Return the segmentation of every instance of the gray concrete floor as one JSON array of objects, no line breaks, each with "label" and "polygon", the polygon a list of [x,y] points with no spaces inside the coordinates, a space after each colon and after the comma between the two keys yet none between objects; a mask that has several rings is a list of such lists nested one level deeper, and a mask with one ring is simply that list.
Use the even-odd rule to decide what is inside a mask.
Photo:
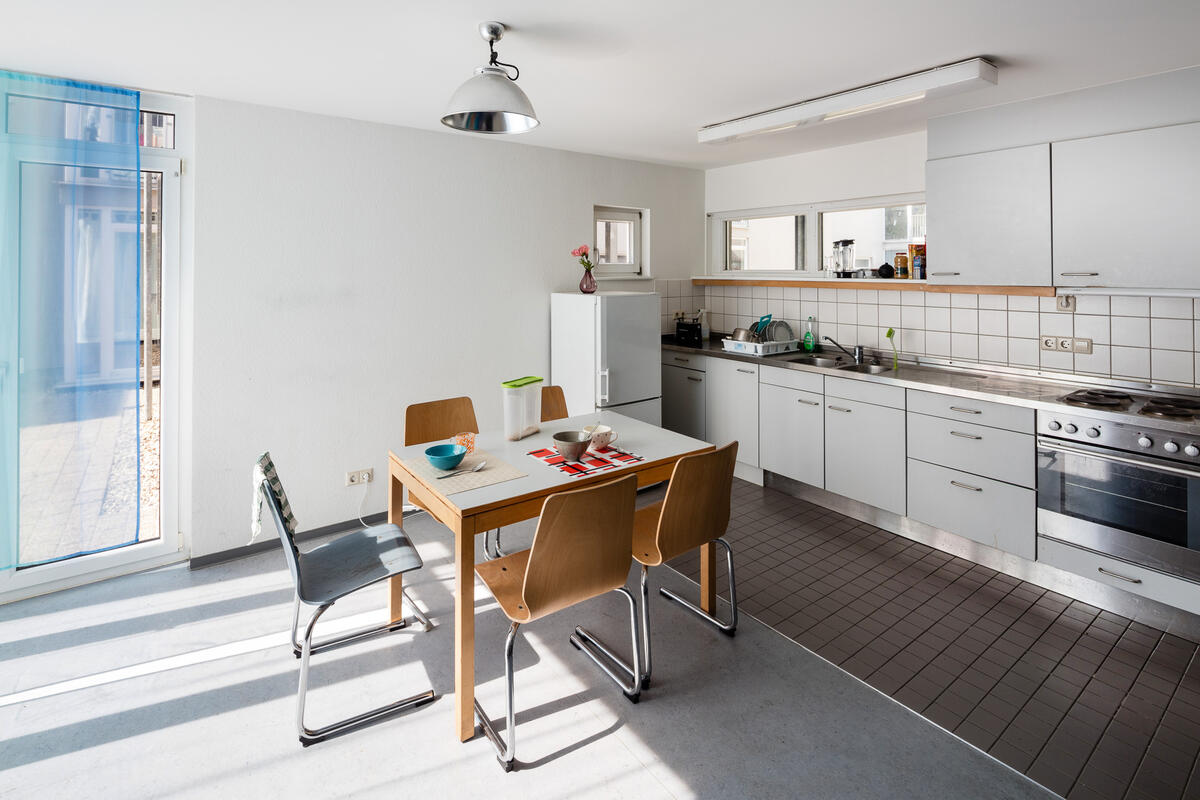
[{"label": "gray concrete floor", "polygon": [[[728,638],[653,596],[654,684],[633,706],[566,639],[574,624],[583,624],[628,654],[626,601],[612,594],[528,625],[517,645],[518,769],[505,776],[483,737],[461,745],[452,734],[452,543],[446,530],[421,514],[405,525],[427,563],[409,582],[410,591],[438,625],[431,633],[405,632],[314,657],[309,704],[310,726],[433,686],[440,699],[404,716],[304,749],[294,735],[297,663],[285,642],[293,590],[279,551],[195,571],[171,567],[0,607],[0,797],[123,797],[423,797],[705,797],[1006,798],[1052,796],[1026,778],[744,614],[736,638]],[[477,694],[494,719],[503,715],[502,643],[508,623],[483,588],[477,588]],[[327,616],[330,626],[382,619],[386,590],[380,585],[339,602]],[[652,584],[695,593],[695,585],[667,568],[655,570]],[[509,548],[529,542],[532,526],[505,530]]]}]

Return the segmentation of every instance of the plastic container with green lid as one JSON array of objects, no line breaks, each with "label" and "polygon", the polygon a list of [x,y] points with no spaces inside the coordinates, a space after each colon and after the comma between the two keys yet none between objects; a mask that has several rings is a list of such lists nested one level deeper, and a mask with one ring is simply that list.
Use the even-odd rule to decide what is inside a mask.
[{"label": "plastic container with green lid", "polygon": [[541,411],[541,390],[544,378],[534,376],[527,376],[507,381],[502,383],[503,393],[504,428],[506,438],[510,441],[515,441],[540,431]]}]

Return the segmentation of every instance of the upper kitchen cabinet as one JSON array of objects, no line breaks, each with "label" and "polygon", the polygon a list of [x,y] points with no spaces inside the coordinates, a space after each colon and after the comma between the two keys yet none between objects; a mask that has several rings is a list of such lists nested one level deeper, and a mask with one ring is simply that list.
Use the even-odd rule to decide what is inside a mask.
[{"label": "upper kitchen cabinet", "polygon": [[1050,286],[1052,279],[1051,244],[1050,150],[1048,143],[1030,146],[931,160],[926,165],[927,236],[929,264],[928,279],[931,284]]},{"label": "upper kitchen cabinet", "polygon": [[1200,204],[1200,122],[1053,143],[1053,196],[1055,285],[1077,286],[1200,289],[1200,271],[1195,268],[1192,248],[1195,230],[1195,213]]}]

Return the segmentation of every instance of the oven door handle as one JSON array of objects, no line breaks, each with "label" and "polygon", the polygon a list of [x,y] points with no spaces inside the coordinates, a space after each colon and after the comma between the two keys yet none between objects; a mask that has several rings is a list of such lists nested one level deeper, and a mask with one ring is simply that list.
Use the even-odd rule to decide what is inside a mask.
[{"label": "oven door handle", "polygon": [[1088,448],[1069,445],[1042,437],[1038,437],[1037,442],[1038,446],[1047,450],[1095,458],[1106,461],[1124,464],[1167,473],[1193,478],[1200,477],[1200,470],[1178,467],[1161,462],[1134,458],[1105,451],[1099,451]]}]

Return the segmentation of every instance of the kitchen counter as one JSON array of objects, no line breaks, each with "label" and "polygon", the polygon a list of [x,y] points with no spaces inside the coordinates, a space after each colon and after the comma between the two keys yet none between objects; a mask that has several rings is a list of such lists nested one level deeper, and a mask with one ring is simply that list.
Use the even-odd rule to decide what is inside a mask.
[{"label": "kitchen counter", "polygon": [[[726,351],[719,340],[710,340],[700,347],[677,345],[672,335],[662,337],[662,350],[697,354],[740,361],[765,366],[811,372],[852,380],[859,380],[954,395],[959,397],[998,402],[1051,411],[1069,409],[1092,418],[1127,424],[1131,422],[1130,415],[1091,408],[1082,408],[1061,402],[1061,397],[1077,389],[1096,388],[1096,384],[1072,381],[1070,376],[1058,378],[1028,376],[990,370],[984,365],[965,367],[925,364],[901,358],[898,371],[872,375],[845,370],[784,361],[787,357],[796,355],[796,351],[770,356],[757,356]],[[1157,429],[1200,436],[1200,425],[1194,422],[1155,418],[1147,424]],[[873,350],[867,355],[878,356],[880,364],[888,365],[892,354]],[[837,348],[822,348],[818,351],[824,355],[841,355]]]}]

